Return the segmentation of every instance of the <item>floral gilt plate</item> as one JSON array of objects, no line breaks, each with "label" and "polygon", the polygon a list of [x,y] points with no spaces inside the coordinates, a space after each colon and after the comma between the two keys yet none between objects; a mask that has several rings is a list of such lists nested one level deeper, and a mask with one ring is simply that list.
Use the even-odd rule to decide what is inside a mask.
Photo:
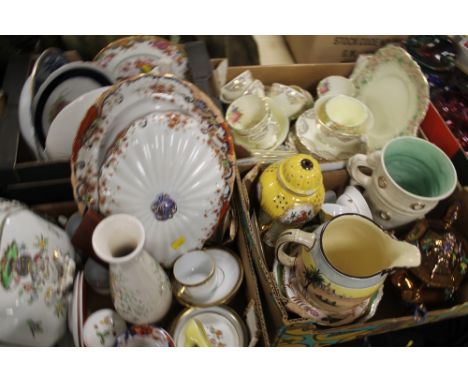
[{"label": "floral gilt plate", "polygon": [[429,103],[429,86],[418,65],[405,50],[396,46],[390,45],[380,49],[366,61],[365,65],[353,79],[356,90],[356,97],[367,105],[372,112],[375,120],[374,127],[367,132],[369,150],[373,151],[382,148],[390,140],[395,137],[404,135],[415,136],[419,125],[425,116]]},{"label": "floral gilt plate", "polygon": [[133,36],[120,39],[111,43],[98,53],[94,59],[98,65],[108,70],[116,81],[119,81],[133,77],[139,74],[152,72],[158,74],[172,74],[181,79],[185,79],[185,74],[187,70],[187,56],[182,46],[174,44],[162,38],[154,36]]},{"label": "floral gilt plate", "polygon": [[182,347],[186,346],[185,331],[186,326],[189,320],[195,318],[200,321],[204,328],[209,340],[213,347],[243,347],[248,345],[248,337],[246,325],[236,312],[227,306],[220,305],[211,307],[199,308],[189,308],[184,311],[177,317],[172,325],[172,331],[174,340],[177,347]]},{"label": "floral gilt plate", "polygon": [[115,142],[101,169],[99,180],[100,209],[103,214],[127,213],[138,218],[144,226],[146,235],[145,249],[165,267],[170,267],[179,255],[191,250],[201,248],[216,228],[226,199],[230,192],[230,187],[224,176],[224,155],[210,138],[209,133],[201,127],[196,119],[177,112],[160,113],[156,112],[135,121],[123,135]]},{"label": "floral gilt plate", "polygon": [[223,160],[223,176],[229,187],[229,192],[223,193],[224,205],[226,211],[234,183],[234,168],[235,158],[233,140],[221,113],[206,95],[190,83],[171,77],[148,74],[121,82],[105,92],[88,111],[81,124],[74,141],[71,160],[72,182],[75,199],[81,212],[88,208],[99,210],[98,180],[100,168],[107,152],[117,136],[127,129],[134,121],[154,112],[178,111],[196,118],[203,129],[207,134],[211,143],[216,146],[220,156]]}]

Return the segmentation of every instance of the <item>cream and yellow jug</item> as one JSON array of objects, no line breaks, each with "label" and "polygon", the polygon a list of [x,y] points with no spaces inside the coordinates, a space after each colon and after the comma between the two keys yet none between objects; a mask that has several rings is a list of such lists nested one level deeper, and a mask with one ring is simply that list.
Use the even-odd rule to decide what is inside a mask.
[{"label": "cream and yellow jug", "polygon": [[[309,295],[324,301],[340,299],[364,299],[373,295],[382,285],[389,270],[396,268],[420,266],[421,258],[419,249],[415,246],[405,242],[396,240],[387,234],[373,221],[363,216],[355,214],[344,214],[336,217],[317,228],[312,234],[298,229],[290,229],[283,232],[278,239],[276,245],[276,256],[283,265],[296,268],[297,278]],[[301,245],[293,247],[290,253],[284,252],[288,242]],[[296,260],[302,264],[297,266]]]}]

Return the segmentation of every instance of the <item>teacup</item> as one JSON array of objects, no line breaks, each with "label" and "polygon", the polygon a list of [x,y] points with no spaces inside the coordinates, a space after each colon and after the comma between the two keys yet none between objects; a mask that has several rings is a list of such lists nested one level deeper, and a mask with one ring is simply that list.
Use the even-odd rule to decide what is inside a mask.
[{"label": "teacup", "polygon": [[192,298],[202,300],[208,298],[213,292],[217,286],[216,263],[212,256],[208,253],[203,251],[191,251],[179,257],[179,259],[175,262],[173,270],[175,280],[178,282],[183,289],[182,293]]},{"label": "teacup", "polygon": [[345,95],[353,97],[355,95],[356,89],[352,81],[346,77],[334,75],[325,78],[320,81],[317,87],[317,97],[321,98],[326,95],[330,96],[333,95]]},{"label": "teacup", "polygon": [[[451,161],[443,151],[433,144],[422,139],[414,137],[401,137],[393,139],[385,145],[383,149],[369,155],[357,154],[348,161],[347,169],[354,181],[366,189],[365,197],[369,204],[375,221],[386,229],[394,228],[421,218],[435,207],[439,201],[448,197],[455,189],[457,182],[457,173]],[[372,175],[366,175],[360,170],[361,166],[372,170]]]},{"label": "teacup", "polygon": [[245,95],[234,101],[228,108],[226,114],[226,119],[230,127],[237,133],[241,135],[247,135],[251,136],[260,134],[267,129],[267,124],[271,113],[268,104],[261,97],[254,95]]},{"label": "teacup", "polygon": [[310,101],[306,95],[302,92],[293,87],[278,83],[273,83],[270,88],[267,94],[269,98],[273,99],[283,112],[288,118],[292,119],[296,117],[303,111],[304,111],[307,105]]},{"label": "teacup", "polygon": [[350,137],[359,137],[363,134],[370,128],[369,124],[373,122],[373,117],[371,112],[364,103],[352,97],[345,95],[331,95],[320,98],[315,104],[314,109],[317,120],[320,126],[325,133],[337,134]]},{"label": "teacup", "polygon": [[255,95],[260,97],[264,97],[265,95],[265,88],[263,84],[260,80],[254,80],[247,88],[243,93],[242,95]]},{"label": "teacup", "polygon": [[243,95],[244,93],[254,81],[252,73],[248,70],[246,70],[223,86],[220,91],[220,97],[223,102],[228,103],[232,102]]}]

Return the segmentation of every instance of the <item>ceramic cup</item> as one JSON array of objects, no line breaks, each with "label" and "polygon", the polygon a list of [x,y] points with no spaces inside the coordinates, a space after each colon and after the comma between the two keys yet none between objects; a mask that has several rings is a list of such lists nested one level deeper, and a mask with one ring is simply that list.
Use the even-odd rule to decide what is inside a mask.
[{"label": "ceramic cup", "polygon": [[274,100],[281,110],[289,119],[293,119],[297,116],[304,111],[309,101],[308,97],[302,92],[293,87],[278,83],[273,83],[270,88],[268,92],[268,97]]},{"label": "ceramic cup", "polygon": [[324,132],[324,130],[345,136],[352,137],[359,137],[369,129],[369,124],[373,118],[372,114],[365,104],[355,98],[345,95],[331,95],[320,98],[315,104],[314,109],[317,121]]},{"label": "ceramic cup", "polygon": [[352,81],[346,77],[334,75],[325,78],[320,81],[317,87],[317,96],[320,98],[326,95],[345,95],[353,97],[356,91],[355,87]]},{"label": "ceramic cup", "polygon": [[217,285],[216,264],[214,259],[209,253],[202,251],[191,251],[179,257],[179,259],[175,262],[173,270],[174,277],[178,283],[182,286],[184,294],[193,298],[202,300],[208,298],[213,292]]},{"label": "ceramic cup", "polygon": [[[365,197],[369,204],[375,221],[386,229],[394,228],[421,218],[435,207],[439,201],[448,197],[455,189],[457,182],[457,173],[452,163],[445,153],[433,144],[422,139],[414,137],[399,137],[388,142],[381,151],[375,152],[369,155],[357,154],[348,161],[347,169],[354,181],[366,189]],[[361,170],[362,166],[371,170],[373,175],[366,175]]]},{"label": "ceramic cup", "polygon": [[117,337],[126,331],[126,323],[113,309],[101,309],[90,315],[86,321],[83,328],[83,338],[85,346],[90,347],[113,346]]},{"label": "ceramic cup", "polygon": [[248,87],[244,92],[242,95],[255,95],[260,97],[264,97],[265,95],[265,88],[263,84],[260,80],[254,80]]},{"label": "ceramic cup", "polygon": [[245,136],[259,136],[267,130],[269,117],[271,113],[268,105],[263,98],[255,95],[246,95],[239,98],[232,103],[227,110],[226,115],[227,122],[236,133]]},{"label": "ceramic cup", "polygon": [[238,98],[242,96],[244,93],[254,81],[252,73],[248,70],[246,70],[223,86],[220,91],[220,97],[222,101],[226,103],[230,103],[234,101]]}]

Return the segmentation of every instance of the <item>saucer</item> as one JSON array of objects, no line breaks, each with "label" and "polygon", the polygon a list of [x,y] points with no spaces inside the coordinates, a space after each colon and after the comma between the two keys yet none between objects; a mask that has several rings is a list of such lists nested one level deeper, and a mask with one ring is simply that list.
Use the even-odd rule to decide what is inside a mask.
[{"label": "saucer", "polygon": [[305,296],[305,291],[300,288],[296,283],[295,278],[295,267],[290,268],[282,266],[276,259],[273,266],[273,272],[274,279],[279,289],[281,294],[289,300],[285,307],[290,311],[304,318],[313,320],[316,324],[329,327],[334,327],[349,324],[355,321],[364,322],[371,318],[375,313],[383,294],[383,286],[370,297],[352,309],[348,309],[344,314],[337,315],[333,317],[309,301]]},{"label": "saucer", "polygon": [[231,253],[224,249],[213,248],[204,250],[208,253],[212,255],[216,263],[216,275],[218,284],[209,298],[201,300],[184,295],[181,286],[174,279],[174,289],[176,291],[176,297],[180,303],[188,307],[206,307],[223,304],[229,301],[235,294],[241,285],[243,278],[243,269],[238,256]]},{"label": "saucer", "polygon": [[268,135],[271,139],[267,147],[260,146],[247,138],[233,132],[235,139],[235,143],[243,147],[248,151],[263,150],[271,151],[277,148],[286,140],[289,132],[289,119],[280,109],[274,100],[264,97],[269,106],[271,111],[271,116],[268,127],[269,130]]},{"label": "saucer", "polygon": [[185,343],[185,327],[190,319],[195,318],[202,324],[209,339],[213,347],[240,347],[247,346],[248,336],[245,324],[236,312],[230,308],[225,306],[214,306],[203,308],[189,308],[182,312],[174,321],[171,332],[173,335],[174,341],[177,347],[184,347]]},{"label": "saucer", "polygon": [[296,129],[296,135],[301,145],[307,149],[312,154],[319,159],[331,161],[336,160],[345,160],[357,153],[365,153],[367,149],[365,141],[362,139],[354,139],[351,141],[346,142],[337,137],[329,136],[324,137],[324,135],[321,131],[316,117],[314,109],[309,109],[304,112],[297,120],[295,125]]}]

